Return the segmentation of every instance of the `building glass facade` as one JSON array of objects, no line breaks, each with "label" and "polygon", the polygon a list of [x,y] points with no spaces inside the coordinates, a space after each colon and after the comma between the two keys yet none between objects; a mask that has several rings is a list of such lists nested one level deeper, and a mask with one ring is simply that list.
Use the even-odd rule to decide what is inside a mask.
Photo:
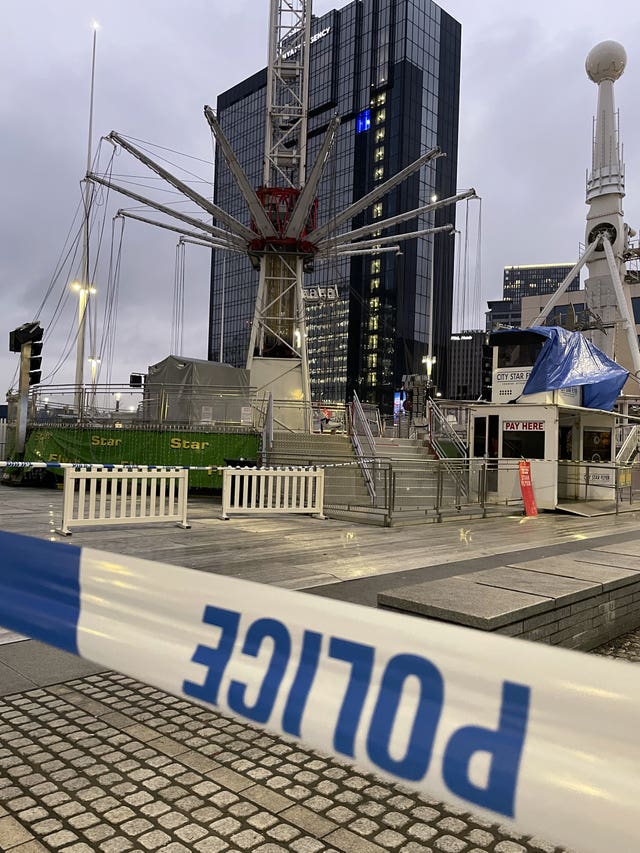
[{"label": "building glass facade", "polygon": [[[522,299],[531,296],[541,296],[553,294],[569,273],[574,265],[572,262],[563,264],[551,264],[512,266],[504,267],[503,278],[503,293],[502,300],[489,301],[486,316],[486,330],[491,331],[502,326],[518,327],[522,324],[521,305]],[[567,291],[574,292],[579,290],[580,284],[579,272],[570,283]],[[557,306],[553,316],[555,316],[561,306]],[[563,309],[567,312],[567,304]]]},{"label": "building glass facade", "polygon": [[[569,263],[567,264],[554,264],[511,266],[504,268],[503,292],[503,299],[510,300],[516,304],[520,304],[522,297],[544,295],[554,293],[575,264]],[[567,289],[571,291],[579,290],[580,282],[579,273],[576,275]]]},{"label": "building glass facade", "polygon": [[[318,190],[318,225],[322,224],[437,144],[447,155],[426,166],[340,229],[344,232],[428,203],[435,196],[443,198],[456,193],[461,25],[429,0],[359,0],[313,20],[310,70],[307,169],[313,164],[329,121],[336,112],[342,120]],[[307,331],[312,397],[327,402],[344,402],[356,390],[361,400],[378,403],[389,413],[404,374],[422,372],[422,356],[428,352],[429,316],[433,312],[433,352],[437,357],[435,371],[446,377],[452,306],[454,242],[447,234],[417,238],[401,243],[401,254],[356,255],[350,259],[336,256],[315,263],[315,270],[306,276],[305,287],[337,288],[337,301],[306,303]],[[224,314],[223,360],[240,367],[245,365],[259,277],[244,257],[214,252],[211,279],[209,358],[217,358],[220,351],[221,318]],[[217,110],[220,123],[254,186],[261,184],[264,141],[266,71],[262,70],[218,97]],[[215,202],[248,224],[248,214],[223,159],[216,157]],[[455,208],[449,207],[384,231],[385,235],[455,222]]]}]

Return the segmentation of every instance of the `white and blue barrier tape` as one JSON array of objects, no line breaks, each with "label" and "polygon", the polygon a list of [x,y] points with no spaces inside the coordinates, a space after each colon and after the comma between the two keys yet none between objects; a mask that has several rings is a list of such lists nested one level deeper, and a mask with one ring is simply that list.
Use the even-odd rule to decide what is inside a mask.
[{"label": "white and blue barrier tape", "polygon": [[[85,470],[89,469],[125,471],[148,470],[181,470],[219,472],[228,469],[249,471],[254,470],[302,470],[347,467],[353,467],[359,464],[358,460],[340,463],[315,464],[311,465],[241,466],[223,466],[211,465],[207,466],[181,465],[166,465],[103,463],[84,463],[31,461],[0,461],[0,469],[62,469]],[[376,461],[373,459],[368,459],[364,461]]]},{"label": "white and blue barrier tape", "polygon": [[640,670],[629,664],[240,580],[64,544],[0,532],[0,624],[161,688],[353,762],[377,774],[528,832],[588,853],[640,851],[640,739],[637,732],[640,707]]}]

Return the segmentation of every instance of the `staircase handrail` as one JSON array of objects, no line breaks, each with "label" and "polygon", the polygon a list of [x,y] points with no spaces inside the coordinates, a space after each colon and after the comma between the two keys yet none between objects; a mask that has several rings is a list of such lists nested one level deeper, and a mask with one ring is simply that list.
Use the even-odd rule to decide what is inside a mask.
[{"label": "staircase handrail", "polygon": [[268,461],[268,457],[271,453],[273,446],[274,421],[273,412],[273,397],[271,391],[269,394],[262,432],[262,463],[265,467]]},{"label": "staircase handrail", "polygon": [[427,406],[429,429],[429,442],[433,451],[449,474],[455,481],[462,496],[469,498],[469,485],[466,478],[456,465],[451,464],[454,460],[448,456],[439,440],[434,425],[440,428],[442,434],[446,436],[447,440],[453,444],[460,454],[458,458],[468,460],[468,450],[433,399],[428,399]]},{"label": "staircase handrail", "polygon": [[640,424],[633,424],[622,444],[617,451],[615,460],[617,464],[623,464],[629,461],[634,452],[640,445]]},{"label": "staircase handrail", "polygon": [[440,458],[448,458],[439,440],[438,436],[446,437],[460,453],[460,458],[468,458],[468,451],[466,445],[462,441],[445,416],[440,408],[433,399],[428,399],[428,403],[427,407],[429,422],[429,440],[436,454]]},{"label": "staircase handrail", "polygon": [[371,500],[375,502],[376,494],[375,484],[371,469],[367,464],[376,458],[376,450],[374,438],[368,421],[356,392],[354,390],[351,411],[351,424],[350,435],[355,454],[361,469]]}]

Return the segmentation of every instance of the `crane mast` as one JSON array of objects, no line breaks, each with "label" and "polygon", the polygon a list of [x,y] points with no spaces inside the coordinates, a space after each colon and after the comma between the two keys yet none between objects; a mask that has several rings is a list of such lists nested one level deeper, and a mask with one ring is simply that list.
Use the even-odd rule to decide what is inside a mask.
[{"label": "crane mast", "polygon": [[307,116],[311,23],[310,0],[271,0],[266,98],[265,142],[263,168],[263,185],[257,189],[257,195],[273,228],[274,235],[258,234],[250,247],[259,266],[259,282],[246,367],[251,370],[252,383],[259,390],[268,388],[276,399],[305,402],[310,412],[310,392],[303,294],[304,266],[313,258],[314,248],[303,237],[315,227],[316,202],[313,198],[309,217],[291,233],[291,219],[305,182],[306,169]]}]

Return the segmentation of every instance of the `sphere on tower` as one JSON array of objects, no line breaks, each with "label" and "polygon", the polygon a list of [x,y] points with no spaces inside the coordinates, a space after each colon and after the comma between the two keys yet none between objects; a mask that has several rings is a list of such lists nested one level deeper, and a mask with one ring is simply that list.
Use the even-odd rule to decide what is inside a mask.
[{"label": "sphere on tower", "polygon": [[609,40],[600,43],[593,47],[586,59],[585,66],[588,77],[597,85],[605,80],[615,81],[621,76],[625,68],[627,59],[624,47],[617,42]]}]

